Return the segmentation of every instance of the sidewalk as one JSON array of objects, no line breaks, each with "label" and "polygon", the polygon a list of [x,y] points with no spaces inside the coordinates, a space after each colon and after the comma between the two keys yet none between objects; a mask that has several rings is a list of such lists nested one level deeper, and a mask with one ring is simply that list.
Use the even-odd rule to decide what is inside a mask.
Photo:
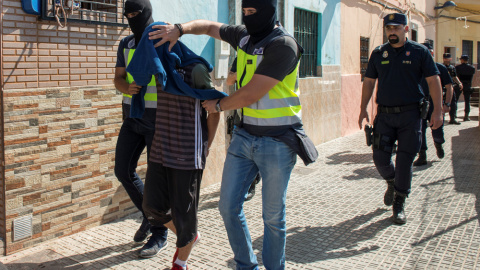
[{"label": "sidewalk", "polygon": [[[298,161],[289,185],[287,203],[287,269],[480,269],[480,131],[478,120],[478,107],[472,107],[471,121],[456,125],[445,125],[445,158],[440,160],[436,156],[430,132],[428,128],[428,165],[415,168],[411,196],[407,199],[406,210],[408,222],[401,227],[390,222],[391,208],[383,205],[383,196],[386,186],[373,165],[371,149],[365,145],[364,133],[360,132],[322,144],[318,148],[320,155],[318,162],[306,167]],[[141,245],[134,245],[132,238],[140,223],[140,215],[136,214],[115,222],[103,225],[87,231],[45,243],[37,247],[8,256],[0,258],[0,262],[10,269],[169,269],[175,248],[175,235],[169,234],[169,246],[156,257],[149,259],[139,259],[136,254]],[[216,184],[202,190],[199,214],[199,229],[202,234],[202,240],[194,250],[189,263],[190,269],[234,269],[233,257],[218,209],[219,190],[220,184]],[[245,203],[245,210],[252,236],[253,246],[261,264],[261,254],[263,225],[261,217],[261,197],[259,188],[256,196],[250,201]],[[463,118],[463,106],[458,112]]]}]

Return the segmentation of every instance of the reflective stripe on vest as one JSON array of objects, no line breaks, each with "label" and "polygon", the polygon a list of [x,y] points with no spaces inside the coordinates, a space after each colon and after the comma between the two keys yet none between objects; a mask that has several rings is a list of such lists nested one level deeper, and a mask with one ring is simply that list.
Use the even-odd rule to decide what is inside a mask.
[{"label": "reflective stripe on vest", "polygon": [[[298,86],[298,72],[299,62],[296,68],[281,81],[271,89],[268,93],[255,103],[243,108],[243,123],[258,126],[280,126],[291,125],[301,123],[301,107],[299,97],[300,92]],[[251,55],[237,47],[237,77],[238,89],[244,86],[249,82],[253,76],[257,67],[263,59],[263,55]]]},{"label": "reflective stripe on vest", "polygon": [[[156,87],[155,76],[152,75],[152,79],[147,86],[147,90],[146,93],[144,97],[145,101],[145,107],[148,108],[156,108],[157,104],[157,91]],[[126,60],[127,58],[127,62],[126,67],[129,64],[134,54],[135,50],[136,49],[124,49],[124,55]],[[123,103],[131,105],[131,100],[132,96],[127,94],[123,94]],[[133,82],[134,80],[131,74],[127,72],[127,76],[126,80],[129,84]]]}]

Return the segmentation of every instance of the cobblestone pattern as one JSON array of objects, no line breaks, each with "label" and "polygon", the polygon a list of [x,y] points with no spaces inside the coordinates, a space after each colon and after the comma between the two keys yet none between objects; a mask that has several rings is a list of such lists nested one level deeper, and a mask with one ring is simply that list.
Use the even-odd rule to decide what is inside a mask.
[{"label": "cobblestone pattern", "polygon": [[[318,148],[320,155],[318,162],[306,167],[301,164],[296,165],[289,187],[287,202],[287,269],[480,269],[480,226],[480,131],[477,116],[470,122],[463,122],[461,126],[446,125],[445,159],[436,158],[430,131],[428,136],[428,165],[414,169],[412,193],[407,200],[406,209],[408,223],[402,226],[394,225],[390,220],[391,208],[383,205],[383,196],[386,186],[372,164],[371,150],[365,145],[363,131],[322,144]],[[174,250],[175,236],[169,235],[169,247],[154,258],[142,260],[136,256],[140,245],[132,243],[133,234],[140,224],[140,216],[136,214],[124,219],[43,244],[37,247],[0,259],[10,269],[23,266],[48,265],[49,261],[24,262],[22,258],[50,250],[60,254],[66,267],[90,269],[168,269]],[[199,228],[203,237],[193,252],[189,263],[190,269],[234,269],[233,257],[218,210],[219,184],[203,188],[199,214]],[[260,262],[262,242],[261,196],[258,191],[253,199],[245,204],[245,210],[251,231],[254,249]],[[471,115],[478,115],[478,109],[474,107]]]}]

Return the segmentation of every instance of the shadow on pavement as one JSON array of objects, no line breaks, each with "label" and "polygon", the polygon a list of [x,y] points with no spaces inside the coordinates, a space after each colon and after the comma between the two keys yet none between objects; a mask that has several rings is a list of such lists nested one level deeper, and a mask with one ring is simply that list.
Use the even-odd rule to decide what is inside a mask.
[{"label": "shadow on pavement", "polygon": [[364,153],[360,154],[356,153],[351,153],[351,151],[344,151],[333,154],[326,158],[331,159],[325,163],[328,165],[349,165],[368,164],[368,166],[361,168],[353,169],[352,172],[354,174],[342,176],[343,179],[348,180],[361,180],[367,178],[372,178],[383,179],[379,174],[375,167],[373,163],[372,153]]},{"label": "shadow on pavement", "polygon": [[[369,223],[374,218],[382,215],[390,210],[380,208],[367,214],[355,216],[355,217],[332,226],[316,227],[295,227],[287,230],[286,260],[303,264],[330,259],[351,257],[381,248],[377,245],[369,246],[361,246],[362,242],[372,238],[381,231],[392,225],[388,217]],[[263,236],[253,241],[252,245],[254,250],[262,250],[263,242]],[[262,262],[260,253],[258,253],[257,258],[260,265]],[[234,264],[233,260],[229,260],[229,266]]]},{"label": "shadow on pavement", "polygon": [[329,165],[340,164],[344,164],[346,165],[351,164],[371,164],[372,160],[372,153],[363,153],[361,154],[351,153],[351,151],[342,151],[344,152],[339,152],[334,154],[327,157],[327,158],[331,160],[325,163]]},{"label": "shadow on pavement", "polygon": [[452,161],[455,186],[455,190],[459,192],[472,194],[476,197],[475,206],[480,225],[480,127],[473,127],[467,129],[459,130],[459,135],[452,138]]},{"label": "shadow on pavement", "polygon": [[63,269],[108,269],[116,265],[133,260],[138,260],[137,252],[141,245],[132,242],[132,243],[109,247],[91,251],[72,256],[66,257],[50,249],[40,251],[27,256],[15,261],[13,261],[5,265],[9,270],[44,269],[52,270]]}]

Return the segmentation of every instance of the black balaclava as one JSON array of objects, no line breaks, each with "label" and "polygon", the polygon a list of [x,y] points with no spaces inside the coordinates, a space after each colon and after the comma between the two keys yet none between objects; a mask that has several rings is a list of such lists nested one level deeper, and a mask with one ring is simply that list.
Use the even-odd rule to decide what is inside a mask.
[{"label": "black balaclava", "polygon": [[138,45],[141,39],[143,33],[147,26],[154,22],[152,15],[152,8],[151,4],[149,0],[127,0],[125,3],[124,15],[129,13],[137,11],[141,13],[132,18],[127,18],[130,28],[134,35],[135,39],[135,44]]},{"label": "black balaclava", "polygon": [[255,44],[267,36],[271,33],[275,26],[276,18],[276,14],[277,0],[242,0],[242,8],[254,8],[258,11],[255,14],[247,16],[243,15],[242,16],[243,21],[246,27],[247,31],[250,36],[251,41]]}]

